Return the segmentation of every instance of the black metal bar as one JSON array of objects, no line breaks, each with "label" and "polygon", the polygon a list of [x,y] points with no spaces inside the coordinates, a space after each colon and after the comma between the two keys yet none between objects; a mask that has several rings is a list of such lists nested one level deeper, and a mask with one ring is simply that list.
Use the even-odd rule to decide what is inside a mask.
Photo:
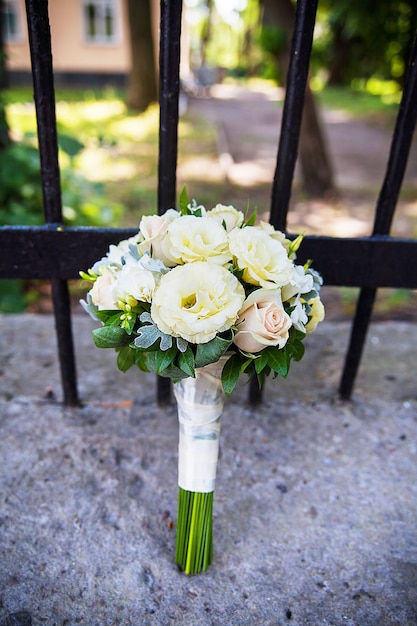
[{"label": "black metal bar", "polygon": [[[296,6],[289,64],[286,83],[286,88],[276,166],[272,188],[271,200],[270,221],[278,230],[286,231],[287,216],[297,156],[304,101],[304,96],[308,77],[310,56],[311,52],[318,0],[298,0]],[[258,388],[256,380],[251,380],[249,394],[249,402],[253,405],[260,403],[262,398],[262,392]]]},{"label": "black metal bar", "polygon": [[276,228],[285,231],[287,215],[297,155],[305,92],[309,69],[309,65],[318,0],[298,0],[296,7],[293,37],[291,47],[289,67],[287,76],[286,89],[276,167],[272,190],[270,221]]},{"label": "black metal bar", "polygon": [[[26,0],[27,19],[37,122],[45,221],[49,223],[62,223],[62,207],[56,121],[54,83],[53,76],[51,42],[47,0]],[[70,299],[67,284],[63,281],[55,279],[51,283],[62,383],[65,404],[70,405],[78,404],[75,361],[71,323]]]},{"label": "black metal bar", "polygon": [[[36,227],[8,226],[0,227],[0,278],[18,278],[37,279],[54,278],[64,280],[78,279],[79,269],[87,270],[99,258],[107,252],[109,245],[130,237],[136,233],[137,229],[115,229],[84,227],[65,228],[47,225]],[[321,236],[306,236],[297,254],[297,262],[303,263],[309,259],[314,259],[314,267],[318,269],[324,277],[326,285],[356,287],[378,287],[417,288],[417,240],[380,236],[356,238],[341,238]]]},{"label": "black metal bar", "polygon": [[[416,34],[405,79],[403,92],[391,145],[386,172],[377,203],[373,232],[373,236],[388,235],[391,225],[401,188],[417,118],[417,32]],[[372,314],[373,306],[376,297],[378,284],[374,283],[370,288],[362,288],[358,300],[347,353],[342,374],[339,390],[340,398],[347,400],[351,397],[363,350]],[[412,268],[417,275],[415,260]],[[384,264],[384,270],[388,267]]]},{"label": "black metal bar", "polygon": [[[159,137],[158,182],[158,213],[161,214],[170,208],[174,208],[176,204],[176,178],[178,143],[179,88],[180,84],[179,76],[182,0],[161,0],[160,7],[161,12],[160,25],[160,47],[159,70],[160,74],[159,87],[160,116]],[[171,402],[171,386],[168,378],[157,377],[157,399],[159,404],[165,404]]]},{"label": "black metal bar", "polygon": [[406,169],[409,154],[417,119],[417,31],[416,34],[405,79],[403,91],[390,150],[386,173],[377,203],[373,231],[373,235],[380,235],[389,234],[394,214]]},{"label": "black metal bar", "polygon": [[176,178],[178,143],[179,88],[180,87],[179,72],[182,0],[161,0],[160,53],[159,66],[160,70],[159,91],[160,113],[158,176],[158,212],[162,213],[176,205]]},{"label": "black metal bar", "polygon": [[50,31],[48,13],[48,0],[26,0],[27,19],[32,66],[32,72],[37,123],[41,170],[45,220],[49,223],[62,223],[62,207],[59,166],[58,161],[58,145],[56,123],[55,100]]},{"label": "black metal bar", "polygon": [[69,406],[76,406],[80,403],[77,390],[77,378],[74,357],[74,350],[72,338],[72,331],[70,299],[67,282],[61,280],[51,279],[52,293],[52,299],[55,316],[55,320],[59,321],[59,327],[56,321],[56,327],[61,377],[61,381],[63,393],[64,403]]}]

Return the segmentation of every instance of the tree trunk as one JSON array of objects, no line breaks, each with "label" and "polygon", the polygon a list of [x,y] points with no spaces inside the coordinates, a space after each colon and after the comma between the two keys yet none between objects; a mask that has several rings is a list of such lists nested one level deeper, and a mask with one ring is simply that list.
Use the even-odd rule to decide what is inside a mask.
[{"label": "tree trunk", "polygon": [[[304,188],[309,197],[322,197],[335,191],[333,179],[333,173],[313,94],[307,82],[299,143],[299,155]],[[276,57],[278,65],[284,77],[286,78],[289,64],[291,39],[293,30],[295,12],[291,0],[263,0],[263,22],[264,26],[279,28],[285,32],[285,44],[276,49]]]},{"label": "tree trunk", "polygon": [[132,64],[128,82],[127,103],[130,108],[140,111],[145,110],[151,103],[156,102],[158,97],[157,78],[157,73],[155,59],[151,13],[151,0],[127,0],[130,33],[132,60]]},{"label": "tree trunk", "polygon": [[332,57],[331,59],[328,70],[329,71],[327,83],[330,85],[343,85],[347,83],[347,71],[349,68],[349,63],[351,47],[351,41],[344,33],[344,24],[337,23],[332,25],[333,41]]},{"label": "tree trunk", "polygon": [[3,97],[2,91],[7,85],[5,66],[5,55],[3,35],[3,2],[0,0],[0,151],[7,147],[10,143],[9,129],[7,121]]}]

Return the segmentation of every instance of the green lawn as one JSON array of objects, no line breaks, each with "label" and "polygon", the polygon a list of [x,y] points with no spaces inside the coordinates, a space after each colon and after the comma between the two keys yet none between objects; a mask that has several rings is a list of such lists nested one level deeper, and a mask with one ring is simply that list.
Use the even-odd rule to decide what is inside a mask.
[{"label": "green lawn", "polygon": [[[56,107],[60,147],[60,161],[62,169],[69,168],[92,182],[100,183],[108,200],[121,206],[120,217],[115,217],[118,225],[137,225],[142,214],[154,212],[156,207],[159,113],[156,104],[140,115],[126,109],[123,91],[108,88],[103,90],[56,90]],[[191,198],[197,192],[199,202],[210,204],[219,202],[222,197],[234,198],[239,203],[245,202],[245,198],[236,190],[232,190],[220,181],[215,184],[208,179],[196,184],[191,175],[189,182],[181,180],[181,167],[185,164],[187,173],[193,160],[198,164],[204,155],[208,160],[200,166],[210,168],[210,162],[216,159],[216,132],[203,120],[187,112],[180,120],[179,131],[179,185],[186,182]],[[363,89],[327,88],[316,93],[317,100],[324,106],[347,111],[351,116],[371,118],[391,122],[399,93],[373,94]],[[35,142],[36,132],[35,114],[31,89],[7,89],[5,96],[9,124],[15,139]],[[263,197],[264,190],[259,190],[259,198]]]},{"label": "green lawn", "polygon": [[[112,89],[98,90],[59,90],[55,93],[60,149],[60,160],[64,192],[64,212],[70,223],[87,223],[117,226],[138,226],[141,215],[156,212],[159,110],[156,104],[140,115],[126,109],[123,92]],[[224,201],[246,208],[247,190],[209,177],[217,158],[216,131],[204,120],[187,111],[181,118],[179,128],[178,188],[187,183],[188,196],[207,206]],[[315,94],[321,105],[334,109],[346,111],[349,115],[391,125],[398,105],[399,95],[388,86],[374,85],[374,94],[358,85],[355,89],[327,88]],[[36,121],[31,89],[6,90],[7,117],[14,141],[36,145]],[[269,184],[251,190],[252,207],[267,207],[270,191]],[[8,281],[5,296],[13,301],[5,310],[16,310],[12,303],[18,301],[20,292],[9,288],[12,282]],[[24,197],[18,208],[15,202],[11,210],[17,211],[15,219],[5,223],[18,223],[28,203]],[[342,292],[342,306],[346,309],[352,301],[350,291]],[[26,303],[36,296],[26,290]],[[404,299],[404,294],[396,291],[392,297]],[[22,190],[28,194],[31,188],[26,184]],[[198,177],[192,175],[193,169],[199,169]],[[402,303],[389,301],[389,305],[397,305]],[[0,310],[2,297],[0,285]]]}]

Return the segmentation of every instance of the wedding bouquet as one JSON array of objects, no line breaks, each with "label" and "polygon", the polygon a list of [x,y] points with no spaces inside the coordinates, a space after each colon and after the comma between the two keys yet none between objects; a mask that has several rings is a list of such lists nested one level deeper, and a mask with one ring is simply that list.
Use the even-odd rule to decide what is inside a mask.
[{"label": "wedding bouquet", "polygon": [[296,253],[302,241],[302,235],[292,241],[264,221],[256,225],[256,215],[246,219],[243,213],[231,206],[218,205],[211,210],[188,200],[184,190],[180,199],[180,211],[170,209],[162,215],[143,216],[137,236],[110,246],[107,255],[80,276],[93,283],[82,306],[103,325],[92,332],[96,347],[116,349],[118,369],[125,371],[134,365],[147,372],[153,372],[173,379],[180,424],[179,461],[179,498],[177,532],[176,561],[185,573],[195,573],[206,569],[212,558],[212,508],[223,397],[233,392],[242,373],[256,378],[261,387],[266,376],[287,376],[291,360],[299,360],[304,354],[303,340],[324,317],[324,308],[319,295],[322,278],[310,265],[296,265]]}]

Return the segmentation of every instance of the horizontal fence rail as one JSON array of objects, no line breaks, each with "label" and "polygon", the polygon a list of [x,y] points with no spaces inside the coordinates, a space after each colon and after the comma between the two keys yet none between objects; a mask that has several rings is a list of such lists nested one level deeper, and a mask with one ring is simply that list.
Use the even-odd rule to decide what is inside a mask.
[{"label": "horizontal fence rail", "polygon": [[[61,226],[53,228],[49,225],[34,227],[6,226],[0,228],[0,245],[2,260],[0,268],[0,278],[48,279],[52,277],[57,279],[68,280],[79,278],[79,270],[85,270],[93,265],[95,261],[106,253],[110,244],[135,235],[138,229],[115,229],[84,227],[65,228]],[[417,288],[417,240],[395,238],[381,235],[372,237],[352,238],[341,238],[321,236],[306,236],[297,254],[297,261],[303,263],[309,259],[313,260],[315,268],[322,273],[326,285],[332,286]]]}]

